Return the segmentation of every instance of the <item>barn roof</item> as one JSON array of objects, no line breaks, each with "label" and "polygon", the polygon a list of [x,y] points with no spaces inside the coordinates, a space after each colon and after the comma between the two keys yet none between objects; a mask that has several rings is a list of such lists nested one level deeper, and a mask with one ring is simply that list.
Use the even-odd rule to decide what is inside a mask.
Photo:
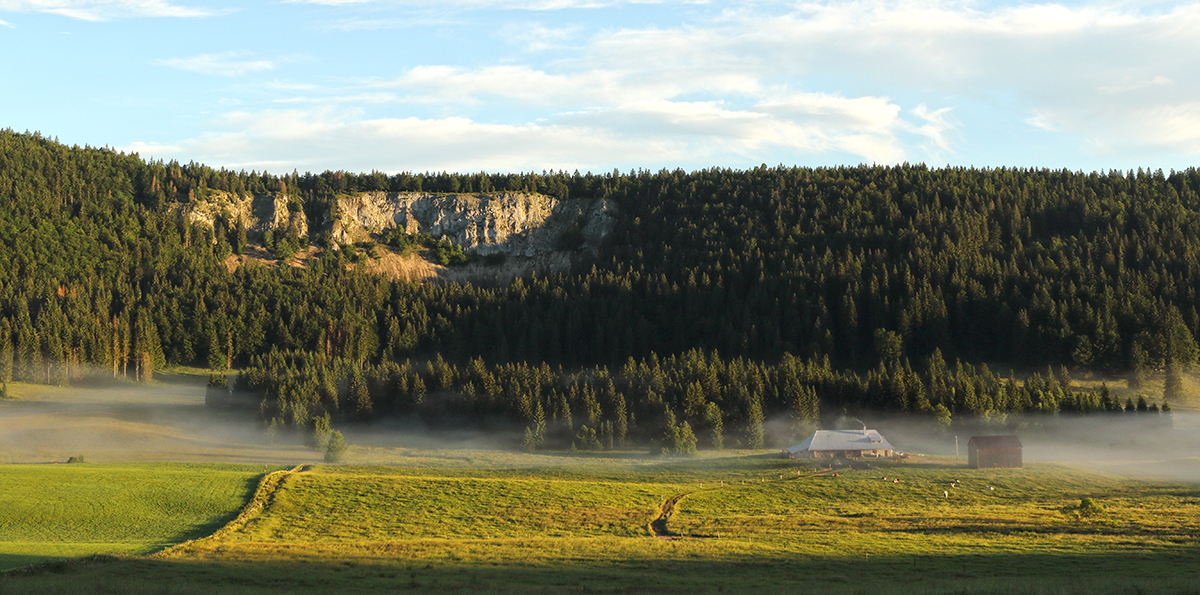
[{"label": "barn roof", "polygon": [[885,449],[894,450],[893,446],[875,430],[866,429],[862,430],[819,430],[800,444],[786,449],[789,454],[794,454],[804,451],[832,451]]},{"label": "barn roof", "polygon": [[968,444],[973,444],[978,448],[986,449],[1001,448],[1022,448],[1022,444],[1016,435],[990,435],[988,436],[973,436],[970,440]]}]

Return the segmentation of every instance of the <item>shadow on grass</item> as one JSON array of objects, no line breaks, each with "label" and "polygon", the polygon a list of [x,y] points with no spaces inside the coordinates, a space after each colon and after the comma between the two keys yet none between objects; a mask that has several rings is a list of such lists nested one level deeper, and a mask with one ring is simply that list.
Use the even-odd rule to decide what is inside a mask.
[{"label": "shadow on grass", "polygon": [[69,592],[76,595],[122,592],[135,594],[294,593],[522,593],[816,593],[927,594],[958,593],[1051,595],[1049,594],[1200,593],[1200,574],[1194,547],[1169,551],[1078,554],[1012,554],[821,557],[787,554],[691,557],[668,554],[658,558],[618,559],[575,559],[535,563],[519,560],[468,562],[451,558],[438,561],[404,559],[329,557],[251,562],[228,560],[157,560],[96,556],[67,562],[55,561],[21,571],[0,574],[0,594]]},{"label": "shadow on grass", "polygon": [[231,511],[225,515],[213,519],[207,523],[197,525],[176,535],[168,541],[173,545],[158,549],[168,549],[174,545],[188,541],[202,538],[210,535],[234,520],[241,514],[243,508],[250,502],[260,482],[268,473],[264,473],[246,478],[243,483],[242,490],[242,496],[243,506]]},{"label": "shadow on grass", "polygon": [[0,554],[0,573],[4,573],[31,566],[31,565],[72,560],[71,558],[41,555],[37,556],[14,554]]}]

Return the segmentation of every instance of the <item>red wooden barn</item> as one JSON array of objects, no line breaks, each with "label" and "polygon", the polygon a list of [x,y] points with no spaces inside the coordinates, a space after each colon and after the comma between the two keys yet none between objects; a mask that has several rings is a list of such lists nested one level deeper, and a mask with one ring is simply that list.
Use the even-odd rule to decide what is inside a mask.
[{"label": "red wooden barn", "polygon": [[1023,467],[1022,454],[1022,444],[1016,435],[993,435],[989,436],[973,436],[968,443],[969,459],[969,466],[976,469],[997,468],[1019,468]]}]

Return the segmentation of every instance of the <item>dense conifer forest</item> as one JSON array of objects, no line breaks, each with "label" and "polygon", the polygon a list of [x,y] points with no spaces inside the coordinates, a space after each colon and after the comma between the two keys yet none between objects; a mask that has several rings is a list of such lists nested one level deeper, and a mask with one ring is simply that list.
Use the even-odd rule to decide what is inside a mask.
[{"label": "dense conifer forest", "polygon": [[[824,412],[871,410],[915,412],[942,419],[1034,412],[1146,411],[1179,398],[1180,374],[1196,361],[1200,268],[1200,170],[1085,173],[1056,170],[929,168],[921,165],[606,173],[468,174],[297,173],[281,176],[143,159],[108,149],[68,147],[41,135],[0,130],[0,381],[64,384],[105,377],[149,382],[164,365],[212,367],[211,405],[250,407],[272,431],[414,416],[433,426],[504,424],[525,430],[525,446],[600,448],[651,442],[669,451],[763,444],[764,420],[783,416],[797,435],[820,424]],[[354,264],[343,249],[325,249],[304,268],[244,266],[231,273],[222,261],[247,243],[245,227],[220,221],[212,228],[187,224],[169,205],[202,198],[209,192],[284,196],[305,212],[312,235],[271,246],[278,255],[308,241],[331,248],[317,231],[335,196],[371,190],[482,193],[507,190],[612,200],[620,207],[616,228],[596,255],[580,253],[572,270],[498,286],[385,280]],[[1126,378],[1136,391],[1149,374],[1166,373],[1166,393],[1123,403],[1104,390],[1072,390],[1071,370],[1092,370]],[[983,362],[1003,362],[1033,375],[1026,380],[998,377]],[[237,369],[237,380],[226,390],[225,371]]]}]

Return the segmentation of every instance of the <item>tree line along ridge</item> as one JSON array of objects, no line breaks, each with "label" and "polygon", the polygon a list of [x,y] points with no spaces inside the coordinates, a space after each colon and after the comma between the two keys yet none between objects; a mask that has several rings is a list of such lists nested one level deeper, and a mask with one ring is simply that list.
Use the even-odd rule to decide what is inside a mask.
[{"label": "tree line along ridge", "polygon": [[[785,413],[798,430],[820,423],[820,411],[873,409],[971,417],[1029,411],[1149,410],[1101,391],[1073,389],[1069,369],[1125,378],[1133,391],[1148,391],[1147,378],[1165,376],[1165,392],[1145,395],[1151,405],[1183,401],[1182,375],[1197,359],[1200,213],[1200,172],[931,168],[920,165],[594,173],[489,174],[324,172],[281,176],[148,160],[107,149],[68,147],[44,136],[4,130],[0,143],[0,380],[63,384],[99,374],[146,381],[168,363],[242,369],[233,392],[252,396],[264,423],[301,427],[328,416],[339,423],[407,413],[464,423],[500,419],[530,430],[533,443],[590,444],[678,437],[683,427],[702,444],[757,444],[760,420]],[[459,193],[538,192],[558,197],[602,198],[618,205],[616,226],[596,253],[578,254],[570,270],[518,279],[509,285],[388,281],[355,266],[347,250],[323,250],[303,267],[241,267],[231,273],[222,260],[247,240],[244,229],[191,225],[169,206],[215,192],[284,195],[304,213],[312,230],[338,195],[379,190]],[[997,377],[982,362],[1006,362],[1030,380]]]}]

